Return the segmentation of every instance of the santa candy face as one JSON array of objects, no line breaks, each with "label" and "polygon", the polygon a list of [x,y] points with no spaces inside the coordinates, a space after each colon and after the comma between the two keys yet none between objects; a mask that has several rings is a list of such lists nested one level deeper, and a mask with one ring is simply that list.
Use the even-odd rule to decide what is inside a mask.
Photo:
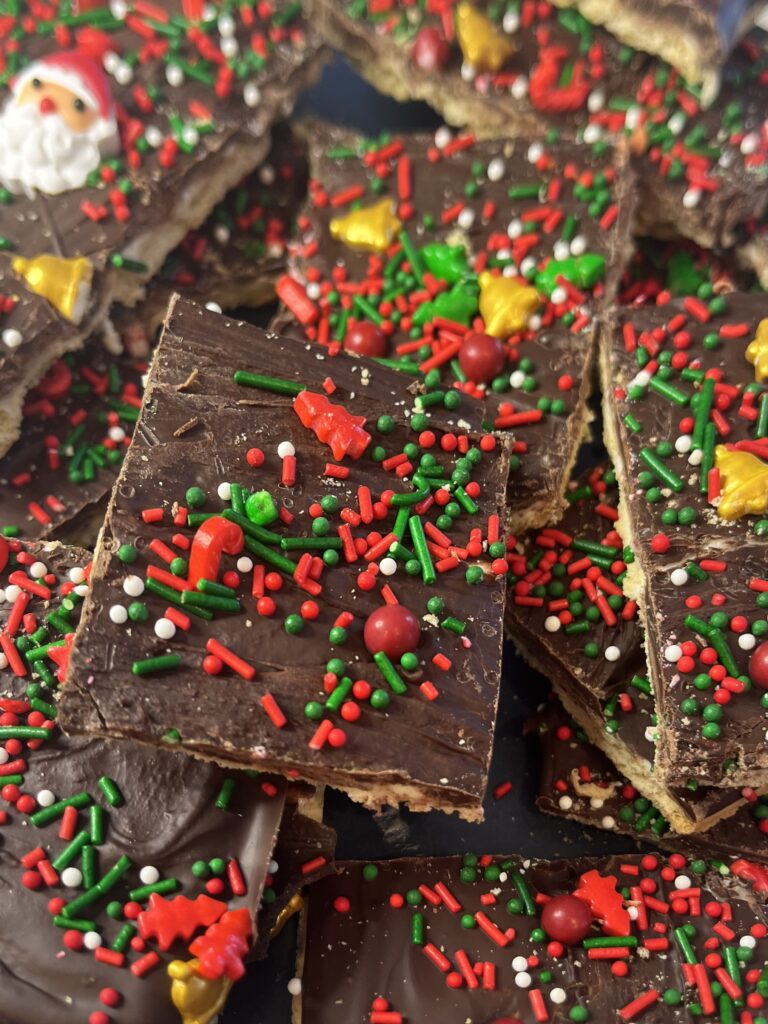
[{"label": "santa candy face", "polygon": [[23,106],[28,104],[36,106],[41,115],[58,115],[73,133],[82,134],[88,131],[98,118],[98,112],[94,108],[87,106],[85,101],[65,86],[53,82],[45,81],[41,78],[33,77],[21,89],[16,99],[17,106]]},{"label": "santa candy face", "polygon": [[14,79],[11,96],[0,116],[0,183],[11,192],[31,196],[37,191],[53,195],[85,186],[89,174],[96,170],[104,157],[117,151],[119,139],[108,79],[100,66],[88,56],[73,51],[49,56],[28,66]]}]

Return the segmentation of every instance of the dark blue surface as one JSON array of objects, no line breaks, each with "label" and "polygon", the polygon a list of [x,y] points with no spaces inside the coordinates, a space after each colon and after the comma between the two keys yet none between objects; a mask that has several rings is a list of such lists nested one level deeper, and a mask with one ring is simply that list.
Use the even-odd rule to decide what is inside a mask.
[{"label": "dark blue surface", "polygon": [[[481,853],[519,853],[540,857],[566,857],[628,851],[634,845],[627,838],[585,829],[574,823],[542,815],[534,807],[540,753],[535,737],[523,737],[524,724],[548,694],[547,682],[526,666],[508,643],[505,652],[502,689],[489,791],[508,778],[513,782],[513,791],[499,801],[488,798],[484,823],[472,825],[442,813],[416,814],[394,808],[375,816],[336,791],[327,790],[325,819],[338,832],[338,859],[375,859],[413,855],[444,855],[469,851]],[[316,116],[372,135],[385,130],[432,130],[441,122],[425,104],[399,104],[382,96],[356,76],[342,58],[337,58],[327,69],[320,83],[298,103],[297,116]],[[286,986],[294,973],[295,922],[271,945],[268,959],[250,967],[246,979],[234,988],[221,1024],[291,1024],[291,1002]],[[591,453],[586,450],[582,458],[589,462]]]}]

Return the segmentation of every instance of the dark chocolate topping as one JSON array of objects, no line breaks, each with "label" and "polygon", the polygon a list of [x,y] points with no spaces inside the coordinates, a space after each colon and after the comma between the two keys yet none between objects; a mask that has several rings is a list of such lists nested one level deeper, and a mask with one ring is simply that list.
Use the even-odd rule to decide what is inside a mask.
[{"label": "dark chocolate topping", "polygon": [[[449,534],[433,547],[435,563],[443,561],[441,543],[467,543],[475,523],[485,537],[489,516],[501,515],[506,481],[506,449],[479,431],[481,404],[463,398],[455,411],[424,405],[423,421],[407,426],[420,400],[408,377],[374,363],[345,356],[332,358],[312,347],[276,337],[180,302],[176,306],[154,362],[143,413],[116,487],[97,558],[92,596],[76,646],[63,710],[67,729],[133,737],[157,744],[170,728],[178,731],[183,749],[237,765],[294,769],[304,777],[332,782],[375,805],[402,798],[417,807],[432,803],[477,814],[485,786],[499,681],[503,581],[487,573],[487,556],[473,543],[482,561],[461,548],[436,572],[437,585],[426,585],[413,550],[418,523],[406,529],[400,563],[388,562],[378,579],[364,569],[387,554],[387,543],[376,560],[337,551],[314,580],[298,588],[292,580],[298,562],[288,538],[302,537],[317,552],[336,547],[352,521],[352,537],[374,542],[394,526],[396,507],[377,506],[384,519],[358,523],[355,513],[367,487],[375,506],[384,490],[416,494],[381,456],[403,465],[421,449],[403,448],[420,437],[423,445],[435,443],[420,472],[453,472],[452,435],[466,435],[467,473],[444,480],[464,506],[449,502],[441,525]],[[234,606],[218,611],[212,623],[196,617],[169,640],[157,638],[153,625],[182,594],[174,589],[142,594],[150,619],[127,627],[110,622],[110,607],[130,602],[122,586],[127,577],[169,572],[168,562],[156,558],[156,543],[173,544],[178,533],[192,542],[199,527],[173,525],[171,517],[199,496],[188,488],[202,488],[200,513],[221,516],[232,502],[217,496],[221,484],[230,484],[237,502],[241,482],[247,500],[252,488],[266,488],[294,520],[273,523],[254,548],[251,533],[243,555],[253,555],[236,576]],[[272,375],[310,389],[310,400],[322,408],[329,390],[332,416],[359,415],[374,438],[360,459],[343,459],[339,479],[329,447],[302,425],[288,396],[235,383],[235,370]],[[384,602],[380,589],[385,578],[398,601],[422,622],[415,659],[390,664],[407,682],[388,684],[363,644],[363,624]],[[325,673],[331,688],[342,683],[349,702],[361,701],[359,722],[323,711]],[[214,642],[246,661],[217,679],[200,666]],[[179,670],[136,675],[132,664],[168,653],[178,658]],[[277,447],[291,443],[296,457],[296,486],[280,485],[285,469]],[[312,528],[310,510],[325,494],[338,499],[320,508],[329,523]],[[254,561],[272,571],[262,604],[257,604],[262,579],[249,568]],[[273,722],[262,701],[270,694],[287,720],[282,728]],[[329,743],[307,746],[318,731],[340,726]],[[134,545],[137,561],[123,565],[118,552],[122,544]],[[264,464],[254,469],[245,457],[252,447],[262,450]],[[161,521],[144,522],[144,509],[162,509]],[[345,679],[370,683],[352,694]],[[225,556],[221,569],[234,570],[238,558]],[[423,525],[437,511],[420,506]],[[466,502],[461,479],[478,498]],[[369,707],[362,691],[380,691]],[[189,561],[191,552],[176,544],[179,557]]]}]

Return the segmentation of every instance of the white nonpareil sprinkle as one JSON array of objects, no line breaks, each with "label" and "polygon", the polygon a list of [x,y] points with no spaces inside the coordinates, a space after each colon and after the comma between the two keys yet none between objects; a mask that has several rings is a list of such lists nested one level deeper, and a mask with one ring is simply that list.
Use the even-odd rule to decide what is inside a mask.
[{"label": "white nonpareil sprinkle", "polygon": [[142,595],[145,588],[143,580],[139,576],[132,574],[126,577],[123,583],[123,589],[125,593],[132,597],[138,597]]},{"label": "white nonpareil sprinkle", "polygon": [[55,795],[50,789],[42,789],[36,796],[36,800],[40,807],[48,807],[57,801]]},{"label": "white nonpareil sprinkle", "polygon": [[552,633],[559,631],[562,625],[560,619],[554,615],[550,615],[545,619],[544,626],[546,631]]},{"label": "white nonpareil sprinkle", "polygon": [[282,459],[289,457],[295,456],[295,448],[292,442],[286,440],[279,444],[277,450],[278,457]]},{"label": "white nonpareil sprinkle", "polygon": [[607,661],[614,662],[618,660],[621,655],[621,651],[619,647],[614,645],[610,645],[605,649],[604,656]]},{"label": "white nonpareil sprinkle", "polygon": [[94,950],[98,948],[102,945],[102,936],[97,932],[93,931],[85,932],[84,939],[84,947],[89,950]]},{"label": "white nonpareil sprinkle", "polygon": [[60,876],[62,884],[68,888],[75,888],[81,885],[83,879],[81,871],[77,868],[71,866],[64,869]]},{"label": "white nonpareil sprinkle", "polygon": [[160,639],[169,640],[175,636],[176,632],[176,626],[169,618],[162,617],[157,619],[154,625],[154,632]]},{"label": "white nonpareil sprinkle", "polygon": [[670,578],[671,583],[675,586],[684,586],[688,581],[688,574],[685,568],[680,567],[672,571]]},{"label": "white nonpareil sprinkle", "polygon": [[500,181],[504,175],[506,168],[506,164],[503,158],[499,157],[494,157],[489,163],[487,169],[487,175],[489,180],[495,182]]},{"label": "white nonpareil sprinkle", "polygon": [[243,91],[243,98],[246,105],[247,106],[252,109],[259,105],[261,98],[261,92],[259,86],[254,82],[247,82]]},{"label": "white nonpareil sprinkle", "polygon": [[7,328],[2,331],[2,339],[6,346],[13,349],[21,345],[23,337],[20,331],[14,328]]},{"label": "white nonpareil sprinkle", "polygon": [[223,501],[231,501],[231,486],[229,482],[221,482],[217,488],[217,496]]},{"label": "white nonpareil sprinkle", "polygon": [[109,610],[109,618],[114,624],[121,625],[127,621],[128,617],[127,610],[124,605],[118,604],[113,604]]},{"label": "white nonpareil sprinkle", "polygon": [[680,645],[672,644],[667,647],[664,652],[665,658],[668,662],[675,663],[681,659],[683,653]]},{"label": "white nonpareil sprinkle", "polygon": [[142,867],[139,873],[140,882],[145,885],[153,885],[160,880],[160,872],[154,865],[147,865]]}]

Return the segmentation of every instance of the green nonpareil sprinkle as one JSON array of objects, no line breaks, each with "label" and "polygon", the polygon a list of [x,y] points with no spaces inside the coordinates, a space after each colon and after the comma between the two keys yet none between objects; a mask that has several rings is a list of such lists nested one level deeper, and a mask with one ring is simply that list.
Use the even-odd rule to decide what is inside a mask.
[{"label": "green nonpareil sprinkle", "polygon": [[414,913],[412,917],[411,926],[411,936],[412,944],[422,946],[424,945],[425,928],[424,925],[424,916],[420,913]]},{"label": "green nonpareil sprinkle", "polygon": [[137,902],[142,902],[148,899],[150,895],[155,894],[165,895],[175,892],[180,888],[179,880],[172,878],[162,880],[150,885],[145,885],[129,891],[129,900]]},{"label": "green nonpareil sprinkle", "polygon": [[636,936],[607,936],[602,936],[584,939],[582,944],[585,949],[602,948],[619,948],[623,947],[630,948],[636,948],[638,945],[638,940]]},{"label": "green nonpareil sprinkle", "polygon": [[66,917],[62,914],[58,914],[53,917],[53,921],[54,925],[61,928],[72,929],[83,932],[91,932],[97,930],[97,926],[95,921],[88,919],[75,919]]},{"label": "green nonpareil sprinkle", "polygon": [[116,952],[124,952],[127,950],[131,940],[136,935],[136,929],[134,925],[129,922],[122,926],[111,946],[112,950]]},{"label": "green nonpareil sprinkle", "polygon": [[132,674],[142,676],[153,674],[157,672],[167,671],[179,667],[181,663],[181,659],[179,655],[169,654],[146,659],[134,661],[132,665]]},{"label": "green nonpareil sprinkle", "polygon": [[233,377],[235,384],[295,397],[306,389],[306,385],[285,379],[239,370],[234,373]]},{"label": "green nonpareil sprinkle", "polygon": [[441,628],[449,630],[459,636],[464,635],[466,628],[466,623],[452,616],[448,616],[441,621],[440,624]]},{"label": "green nonpareil sprinkle", "polygon": [[649,382],[649,388],[661,396],[681,407],[688,405],[689,401],[689,397],[678,388],[657,376],[652,376]]},{"label": "green nonpareil sprinkle", "polygon": [[[145,581],[146,590],[151,592],[177,606],[182,608],[182,593],[149,577]],[[206,609],[193,607],[189,606],[186,610],[189,614],[202,619],[209,620],[213,620],[213,613]],[[135,664],[143,664],[139,662]]]},{"label": "green nonpareil sprinkle", "polygon": [[[69,798],[58,801],[55,803],[34,813],[30,819],[33,825],[37,827],[42,827],[61,817],[67,807],[72,806],[78,809],[84,808],[92,803],[92,797],[86,792],[81,792]],[[48,730],[42,730],[47,733]]]},{"label": "green nonpareil sprinkle", "polygon": [[409,519],[408,524],[416,556],[421,566],[423,582],[427,585],[433,585],[436,581],[436,575],[424,532],[422,521],[418,515],[412,515]]},{"label": "green nonpareil sprinkle", "polygon": [[98,785],[107,801],[111,807],[120,807],[124,802],[123,795],[114,780],[106,776],[102,776],[98,781]]},{"label": "green nonpareil sprinkle", "polygon": [[630,685],[637,689],[644,694],[650,695],[651,691],[651,686],[649,682],[646,678],[634,675],[630,681]]},{"label": "green nonpareil sprinkle", "polygon": [[279,546],[281,539],[280,535],[273,532],[264,527],[252,522],[246,517],[238,513],[231,509],[225,509],[222,513],[223,518],[235,523],[241,527],[245,534],[264,544]]},{"label": "green nonpareil sprinkle", "polygon": [[680,948],[686,963],[693,965],[697,964],[698,960],[683,926],[674,929],[674,936]]},{"label": "green nonpareil sprinkle", "polygon": [[351,678],[344,676],[337,684],[329,696],[325,703],[325,710],[331,712],[335,712],[339,710],[354,686]]},{"label": "green nonpareil sprinkle", "polygon": [[62,871],[80,857],[84,847],[90,843],[90,833],[82,829],[58,855],[52,862],[53,868],[58,872]]},{"label": "green nonpareil sprinkle", "polygon": [[708,422],[704,428],[702,449],[703,449],[702,460],[700,464],[700,474],[699,485],[700,493],[704,494],[708,494],[708,476],[710,471],[714,465],[714,454],[716,435],[716,428],[714,422]]},{"label": "green nonpareil sprinkle", "polygon": [[224,810],[228,809],[235,786],[235,780],[230,777],[226,777],[223,781],[218,795],[215,802],[215,806],[219,809]]},{"label": "green nonpareil sprinkle", "polygon": [[236,613],[240,611],[242,606],[238,599],[191,591],[184,591],[182,594],[182,606],[187,609],[191,606],[197,608],[205,608],[214,611]]},{"label": "green nonpareil sprinkle", "polygon": [[532,917],[537,916],[536,906],[523,876],[520,871],[515,870],[511,872],[511,879],[524,905],[526,915]]},{"label": "green nonpareil sprinkle", "polygon": [[90,842],[96,847],[104,843],[104,813],[103,809],[100,805],[93,803],[90,808],[89,825]]},{"label": "green nonpareil sprinkle", "polygon": [[407,686],[400,677],[397,671],[389,658],[382,650],[373,655],[374,660],[382,675],[394,693],[400,695],[407,692]]},{"label": "green nonpareil sprinkle", "polygon": [[47,739],[49,736],[49,731],[43,727],[21,726],[0,726],[0,741],[12,739]]},{"label": "green nonpareil sprinkle", "polygon": [[641,460],[662,483],[676,493],[678,493],[683,490],[684,484],[680,477],[667,467],[664,463],[651,449],[645,447],[640,450],[640,456]]}]

